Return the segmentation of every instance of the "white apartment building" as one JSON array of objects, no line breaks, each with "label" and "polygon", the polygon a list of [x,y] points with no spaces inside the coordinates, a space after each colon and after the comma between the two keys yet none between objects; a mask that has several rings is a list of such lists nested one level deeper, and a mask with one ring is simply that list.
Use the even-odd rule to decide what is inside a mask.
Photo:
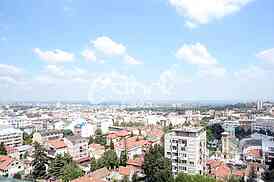
[{"label": "white apartment building", "polygon": [[0,125],[0,143],[2,142],[7,146],[12,146],[14,147],[21,146],[23,141],[23,132],[21,130],[12,128],[8,126],[2,125]]},{"label": "white apartment building", "polygon": [[172,171],[175,176],[180,172],[190,173],[197,174],[203,174],[206,169],[206,160],[207,156],[206,143],[206,133],[205,129],[201,127],[197,128],[187,127],[183,127],[185,128],[175,129],[165,135],[165,157],[171,160],[172,164]]},{"label": "white apartment building", "polygon": [[99,129],[101,129],[102,133],[105,134],[109,132],[109,127],[113,126],[113,120],[111,116],[100,114],[101,115],[97,115],[95,120],[96,122],[96,127]]},{"label": "white apartment building", "polygon": [[64,142],[67,147],[67,150],[69,154],[73,157],[73,160],[78,161],[80,161],[84,159],[89,158],[88,143],[88,142],[87,138],[83,138],[79,136],[68,136],[64,138]]}]

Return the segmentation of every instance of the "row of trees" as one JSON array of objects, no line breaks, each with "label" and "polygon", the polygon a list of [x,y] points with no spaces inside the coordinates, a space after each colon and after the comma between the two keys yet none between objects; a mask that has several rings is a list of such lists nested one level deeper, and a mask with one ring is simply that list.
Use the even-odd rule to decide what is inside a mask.
[{"label": "row of trees", "polygon": [[97,129],[95,132],[95,136],[90,136],[89,141],[88,143],[90,144],[94,143],[104,145],[106,145],[107,141],[106,140],[106,136],[102,134],[102,130],[101,129]]},{"label": "row of trees", "polygon": [[65,182],[68,182],[83,175],[84,174],[83,172],[72,159],[72,158],[69,154],[61,155],[57,155],[56,158],[55,158],[51,160],[48,158],[46,150],[39,143],[35,143],[34,146],[34,151],[32,165],[32,178],[35,179],[39,179],[52,178],[59,179]]}]

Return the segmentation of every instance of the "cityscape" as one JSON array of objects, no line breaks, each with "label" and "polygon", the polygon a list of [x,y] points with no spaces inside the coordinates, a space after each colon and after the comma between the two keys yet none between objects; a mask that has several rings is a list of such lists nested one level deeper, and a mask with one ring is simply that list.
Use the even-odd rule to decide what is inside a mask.
[{"label": "cityscape", "polygon": [[274,182],[274,4],[273,0],[142,0],[135,1],[123,0],[13,0],[0,0],[0,181],[7,182],[250,182]]}]

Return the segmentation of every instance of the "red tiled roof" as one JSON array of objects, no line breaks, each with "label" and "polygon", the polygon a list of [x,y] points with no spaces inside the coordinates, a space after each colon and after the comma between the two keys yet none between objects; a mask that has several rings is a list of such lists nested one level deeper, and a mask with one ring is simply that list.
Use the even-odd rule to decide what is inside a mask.
[{"label": "red tiled roof", "polygon": [[130,165],[138,167],[142,167],[144,160],[143,158],[138,158],[136,159],[129,159],[127,162],[128,165]]},{"label": "red tiled roof", "polygon": [[245,176],[245,172],[241,170],[236,170],[238,171],[234,171],[233,175],[241,177]]},{"label": "red tiled roof", "polygon": [[208,160],[206,164],[210,166],[210,167],[214,169],[222,164],[222,161],[214,160]]},{"label": "red tiled roof", "polygon": [[104,180],[98,179],[95,178],[87,175],[85,176],[83,176],[76,179],[72,180],[72,182],[106,182]]},{"label": "red tiled roof", "polygon": [[147,134],[151,136],[160,137],[165,133],[161,130],[159,129],[152,129],[154,130],[147,131]]},{"label": "red tiled roof", "polygon": [[131,173],[131,169],[128,165],[127,167],[120,166],[118,170],[120,172],[118,173],[124,176],[129,176]]},{"label": "red tiled roof", "polygon": [[214,171],[215,176],[220,178],[224,178],[230,175],[230,171],[231,172],[229,167],[225,165],[221,165],[217,167]]},{"label": "red tiled roof", "polygon": [[11,163],[13,162],[13,159],[11,157],[7,156],[0,156],[0,170],[6,170]]},{"label": "red tiled roof", "polygon": [[65,143],[62,139],[55,139],[53,140],[49,140],[48,143],[50,146],[56,148],[54,149],[59,149],[66,148],[67,147]]},{"label": "red tiled roof", "polygon": [[90,157],[88,155],[87,157],[83,157],[76,161],[79,163],[86,162],[86,161],[90,161]]},{"label": "red tiled roof", "polygon": [[120,131],[114,131],[108,134],[107,137],[109,139],[113,139],[119,137],[124,137],[129,135],[129,132],[126,130],[122,130]]},{"label": "red tiled roof", "polygon": [[252,149],[248,150],[246,154],[250,156],[258,158],[262,157],[262,150],[260,149]]},{"label": "red tiled roof", "polygon": [[124,149],[126,144],[127,151],[128,150],[130,150],[136,147],[143,147],[149,145],[150,145],[153,143],[146,140],[133,141],[127,140],[126,140],[126,142],[124,141],[120,141],[119,143],[115,144],[115,148]]}]

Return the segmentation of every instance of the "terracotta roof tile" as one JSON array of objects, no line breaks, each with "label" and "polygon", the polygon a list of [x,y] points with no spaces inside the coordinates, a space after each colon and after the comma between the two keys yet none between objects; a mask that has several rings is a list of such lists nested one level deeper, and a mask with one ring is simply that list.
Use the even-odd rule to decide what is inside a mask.
[{"label": "terracotta roof tile", "polygon": [[48,143],[50,146],[56,148],[54,149],[59,149],[66,148],[67,147],[65,143],[62,139],[55,139],[53,140],[49,140]]},{"label": "terracotta roof tile", "polygon": [[231,171],[229,167],[225,165],[221,165],[217,167],[214,171],[215,176],[220,178],[224,178],[228,176],[229,176]]},{"label": "terracotta roof tile", "polygon": [[13,162],[13,159],[11,157],[7,156],[0,156],[0,170],[6,170],[11,163]]}]

